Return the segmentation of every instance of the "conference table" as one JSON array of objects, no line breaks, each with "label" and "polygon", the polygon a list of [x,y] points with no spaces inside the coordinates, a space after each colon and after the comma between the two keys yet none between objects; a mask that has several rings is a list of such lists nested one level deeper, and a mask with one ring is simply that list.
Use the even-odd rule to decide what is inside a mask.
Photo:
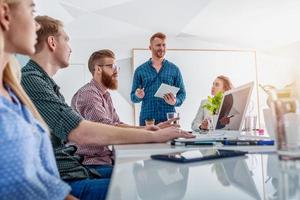
[{"label": "conference table", "polygon": [[116,161],[107,197],[108,200],[137,200],[148,199],[155,200],[182,199],[186,200],[201,199],[237,199],[241,200],[254,199],[300,199],[300,161],[290,160],[281,161],[276,153],[274,146],[228,146],[218,147],[220,149],[232,149],[250,152],[244,156],[197,162],[186,164],[179,164],[170,162],[154,160],[149,157],[153,154],[168,153],[190,150],[209,150],[217,147],[206,146],[173,146],[168,143],[163,144],[116,145],[113,147],[116,157]]}]

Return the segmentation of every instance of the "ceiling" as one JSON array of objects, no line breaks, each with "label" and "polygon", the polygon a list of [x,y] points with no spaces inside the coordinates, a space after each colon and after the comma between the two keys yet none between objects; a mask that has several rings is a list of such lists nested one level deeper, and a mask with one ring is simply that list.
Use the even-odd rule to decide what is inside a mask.
[{"label": "ceiling", "polygon": [[140,36],[149,35],[154,32],[161,31],[176,37],[188,37],[200,39],[205,41],[231,44],[254,48],[271,48],[289,45],[300,41],[300,0],[184,0],[86,0],[35,0],[38,14],[47,15],[63,20],[66,28],[72,39],[84,40],[127,37],[130,36]]}]

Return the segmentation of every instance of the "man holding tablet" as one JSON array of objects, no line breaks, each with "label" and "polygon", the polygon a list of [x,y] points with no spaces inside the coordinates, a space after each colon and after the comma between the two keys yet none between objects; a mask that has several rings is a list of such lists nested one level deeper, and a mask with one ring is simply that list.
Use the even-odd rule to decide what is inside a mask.
[{"label": "man holding tablet", "polygon": [[[175,106],[180,106],[185,99],[186,95],[185,89],[181,73],[178,67],[164,58],[166,51],[166,38],[165,34],[161,33],[155,33],[150,39],[150,44],[149,49],[151,50],[152,56],[148,61],[141,65],[137,68],[134,74],[133,83],[131,93],[131,99],[133,103],[142,103],[139,121],[139,125],[145,125],[145,120],[150,119],[154,119],[156,124],[167,120],[166,113],[171,112],[175,112]],[[178,87],[179,90],[176,96],[172,93],[168,93],[163,96],[163,98],[156,97],[154,96],[156,92],[162,83],[172,86]]]}]

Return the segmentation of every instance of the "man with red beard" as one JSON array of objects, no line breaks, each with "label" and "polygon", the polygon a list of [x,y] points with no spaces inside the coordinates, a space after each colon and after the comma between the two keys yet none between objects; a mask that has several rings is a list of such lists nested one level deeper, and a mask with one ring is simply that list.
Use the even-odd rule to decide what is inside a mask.
[{"label": "man with red beard", "polygon": [[[90,57],[88,63],[88,67],[93,77],[91,81],[79,89],[72,98],[71,105],[74,110],[87,120],[127,128],[143,128],[151,130],[157,130],[171,125],[172,120],[161,123],[156,126],[146,127],[132,126],[121,122],[115,109],[108,89],[113,90],[117,89],[118,85],[118,74],[119,68],[115,63],[115,54],[110,50],[105,49],[94,52]],[[84,158],[83,163],[84,164],[96,169],[100,167],[102,174],[109,176],[113,162],[113,156],[112,151],[106,146],[94,145],[77,145],[78,148],[76,153]]]},{"label": "man with red beard", "polygon": [[[108,89],[115,90],[118,86],[118,68],[115,63],[115,56],[113,52],[107,49],[103,49],[95,52],[90,57],[88,63],[88,67],[93,77],[91,81],[82,87],[76,92],[71,101],[71,107],[85,119],[96,122],[112,125],[117,125],[121,123],[118,115],[115,109]],[[101,166],[102,172],[106,169],[105,173],[111,173],[111,167],[113,163],[113,156],[112,151],[106,146],[92,145],[76,145],[78,148],[76,153],[84,158],[83,163],[84,164],[90,167],[97,167]]]},{"label": "man with red beard", "polygon": [[[155,119],[156,124],[167,120],[166,114],[169,112],[175,112],[175,107],[181,105],[185,99],[186,95],[185,89],[180,70],[177,66],[164,58],[166,50],[166,38],[165,34],[161,33],[155,33],[150,39],[150,44],[149,48],[152,53],[152,57],[146,62],[140,66],[136,69],[134,75],[132,88],[131,93],[131,99],[133,103],[138,103],[142,102],[141,110],[140,115],[140,125],[145,125],[145,120],[150,119]],[[165,95],[163,99],[154,96],[154,95],[162,83],[181,88],[177,94],[176,97],[171,93]]]}]

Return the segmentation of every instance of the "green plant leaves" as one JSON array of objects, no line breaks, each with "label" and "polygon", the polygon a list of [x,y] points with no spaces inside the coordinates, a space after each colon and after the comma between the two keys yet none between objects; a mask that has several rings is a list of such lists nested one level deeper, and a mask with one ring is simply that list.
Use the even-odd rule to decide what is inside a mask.
[{"label": "green plant leaves", "polygon": [[213,115],[217,114],[223,97],[223,93],[221,92],[219,92],[213,97],[208,96],[207,101],[208,102],[201,107],[206,109]]}]

